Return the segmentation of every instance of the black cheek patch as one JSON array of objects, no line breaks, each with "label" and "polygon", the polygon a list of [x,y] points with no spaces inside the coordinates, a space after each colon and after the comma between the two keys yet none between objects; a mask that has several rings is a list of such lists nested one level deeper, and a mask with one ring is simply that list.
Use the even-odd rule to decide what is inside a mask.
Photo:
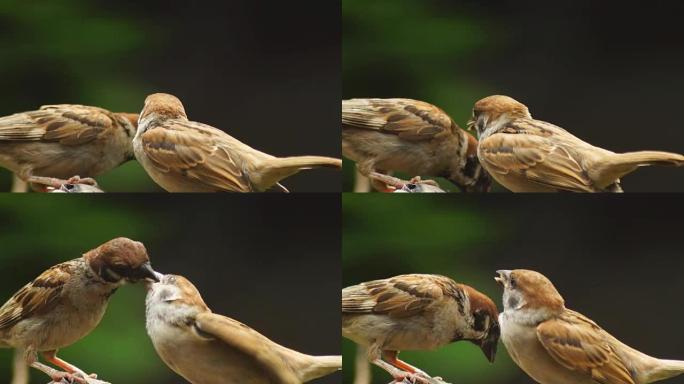
[{"label": "black cheek patch", "polygon": [[513,297],[509,297],[507,302],[509,307],[512,308],[518,307],[519,301],[517,298]]}]

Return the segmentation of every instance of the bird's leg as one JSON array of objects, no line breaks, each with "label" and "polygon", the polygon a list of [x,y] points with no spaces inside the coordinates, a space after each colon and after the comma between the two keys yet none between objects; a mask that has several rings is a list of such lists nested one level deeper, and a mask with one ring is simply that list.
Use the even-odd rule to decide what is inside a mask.
[{"label": "bird's leg", "polygon": [[398,358],[398,351],[386,350],[382,352],[383,359],[393,366],[398,368],[402,370],[416,375],[426,379],[428,383],[432,378],[432,377],[425,372],[399,359]]},{"label": "bird's leg", "polygon": [[392,192],[396,190],[404,188],[405,183],[401,180],[395,177],[381,173],[377,172],[372,172],[368,175],[373,182],[375,187],[377,183],[381,183],[384,185],[384,189]]},{"label": "bird's leg", "polygon": [[[398,179],[391,176],[388,171],[378,170],[368,174],[373,188],[379,192],[386,193],[391,193],[404,186],[402,182]],[[372,176],[374,174],[380,174],[386,177],[380,179]],[[397,181],[402,186],[398,188],[396,187]]]},{"label": "bird's leg", "polygon": [[25,350],[25,359],[27,364],[31,367],[39,370],[49,376],[53,382],[58,383],[62,382],[64,380],[71,382],[78,379],[70,373],[66,372],[62,372],[48,366],[37,361],[37,357],[35,351],[30,347]]},{"label": "bird's leg", "polygon": [[97,378],[97,374],[91,374],[89,375],[80,369],[69,363],[61,359],[56,356],[57,350],[49,351],[43,353],[45,360],[63,369],[68,373],[77,375],[77,380],[79,376],[84,379],[88,377]]},{"label": "bird's leg", "polygon": [[63,185],[68,183],[68,180],[65,180],[56,178],[36,176],[30,176],[27,178],[27,182],[31,183],[35,190],[42,192],[47,192],[51,190],[58,189]]},{"label": "bird's leg", "polygon": [[380,346],[378,344],[369,346],[368,351],[368,358],[370,362],[388,372],[393,378],[395,383],[401,383],[408,381],[413,384],[430,384],[430,382],[425,378],[418,375],[414,372],[403,370],[385,361],[381,358],[384,353],[380,350]]}]

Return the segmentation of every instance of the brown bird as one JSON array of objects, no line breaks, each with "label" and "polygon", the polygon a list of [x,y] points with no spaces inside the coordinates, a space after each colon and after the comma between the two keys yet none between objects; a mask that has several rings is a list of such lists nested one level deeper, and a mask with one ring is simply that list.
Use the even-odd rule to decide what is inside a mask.
[{"label": "brown bird", "polygon": [[369,361],[390,373],[397,382],[406,379],[414,382],[429,383],[432,378],[421,370],[397,359],[400,350],[431,350],[461,340],[467,340],[479,346],[489,361],[494,362],[499,335],[498,312],[492,300],[472,287],[458,283],[444,276],[425,274],[408,274],[380,280],[369,281],[342,289],[342,335],[367,349]]},{"label": "brown bird", "polygon": [[[81,105],[62,104],[43,106],[39,110],[19,113],[0,118],[0,165],[15,173],[20,179],[32,184],[34,176],[58,178],[63,180],[62,184],[87,183],[94,182],[90,178],[98,176],[134,158],[132,141],[137,125],[137,114],[121,113],[114,113],[101,108]],[[73,178],[78,175],[85,178]]]},{"label": "brown bird", "polygon": [[172,370],[194,384],[300,384],[340,370],[342,366],[342,356],[310,356],[279,345],[247,326],[233,319],[211,312],[194,285],[183,276],[165,275],[160,282],[150,285],[146,303],[147,331],[159,356]]},{"label": "brown bird", "polygon": [[469,127],[475,126],[479,135],[478,157],[481,163],[494,179],[506,188],[514,192],[556,192],[560,191],[581,192],[622,192],[620,178],[642,166],[657,165],[681,166],[684,162],[684,156],[672,153],[653,151],[644,151],[624,153],[616,153],[594,146],[581,140],[558,126],[542,121],[533,119],[525,105],[507,96],[494,95],[480,100],[473,107],[473,115],[468,124]]},{"label": "brown bird", "polygon": [[342,101],[342,147],[344,156],[355,161],[361,174],[368,176],[373,172],[386,173],[390,171],[397,171],[407,173],[412,176],[425,176],[444,177],[456,185],[463,192],[487,192],[490,188],[490,179],[477,160],[477,140],[458,126],[443,110],[431,104],[420,101],[407,99],[353,99]]},{"label": "brown bird", "polygon": [[[624,344],[604,330],[593,321],[579,313],[564,307],[564,300],[550,281],[540,273],[528,270],[500,270],[496,279],[504,288],[503,298],[504,310],[500,315],[501,338],[511,357],[522,370],[540,384],[646,384],[684,374],[684,361],[666,360],[653,358]],[[650,315],[657,307],[646,308]]]},{"label": "brown bird", "polygon": [[[15,293],[0,309],[0,348],[16,348],[24,351],[27,364],[49,375],[53,381],[59,382],[63,379],[85,382],[87,375],[81,370],[57,357],[58,349],[68,346],[89,334],[99,323],[105,312],[109,298],[119,287],[127,282],[137,282],[144,279],[158,280],[159,276],[151,267],[147,253],[142,243],[125,238],[116,238],[85,253],[82,257],[53,266]],[[47,361],[64,370],[61,372],[39,362],[37,358],[39,352]]]},{"label": "brown bird", "polygon": [[158,93],[148,96],[140,116],[138,131],[134,139],[134,146],[136,157],[154,181],[169,192],[261,192],[275,186],[287,192],[286,188],[279,184],[280,180],[295,174],[302,170],[317,167],[341,168],[341,160],[327,157],[313,156],[302,156],[278,158],[252,148],[220,130],[208,125],[188,120],[182,103],[173,95]]}]

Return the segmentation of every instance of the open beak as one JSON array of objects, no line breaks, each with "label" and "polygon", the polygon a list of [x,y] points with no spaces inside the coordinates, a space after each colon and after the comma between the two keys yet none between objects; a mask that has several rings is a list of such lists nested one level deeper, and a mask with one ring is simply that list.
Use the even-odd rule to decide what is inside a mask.
[{"label": "open beak", "polygon": [[467,131],[471,131],[475,130],[472,128],[475,126],[476,122],[476,120],[474,116],[468,120],[468,121],[466,125],[466,129]]},{"label": "open beak", "polygon": [[497,270],[496,272],[499,276],[494,277],[494,280],[498,283],[505,286],[505,282],[509,280],[511,271],[509,270]]}]

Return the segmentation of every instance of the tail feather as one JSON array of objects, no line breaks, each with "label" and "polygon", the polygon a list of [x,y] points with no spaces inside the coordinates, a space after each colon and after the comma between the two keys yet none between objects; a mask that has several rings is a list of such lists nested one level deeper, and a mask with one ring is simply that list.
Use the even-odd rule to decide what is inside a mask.
[{"label": "tail feather", "polygon": [[640,167],[653,165],[672,166],[680,166],[684,165],[684,156],[679,154],[656,151],[637,151],[639,152],[617,153],[612,155],[598,168],[596,179],[607,185],[611,184],[616,180]]},{"label": "tail feather", "polygon": [[649,383],[674,377],[684,373],[684,361],[659,359],[656,359],[657,363],[648,372],[644,382]]},{"label": "tail feather", "polygon": [[21,348],[16,348],[14,352],[13,371],[12,379],[11,384],[29,384],[29,372],[25,357],[25,350]]},{"label": "tail feather", "polygon": [[311,365],[303,370],[302,375],[303,382],[307,382],[311,380],[331,374],[342,369],[342,356],[312,356],[312,361]]},{"label": "tail feather", "polygon": [[301,170],[319,167],[326,167],[340,169],[343,165],[341,159],[319,156],[297,156],[293,157],[272,158],[265,161],[261,168],[263,171],[259,185],[267,188],[274,185],[284,178],[291,176],[297,173]]}]

